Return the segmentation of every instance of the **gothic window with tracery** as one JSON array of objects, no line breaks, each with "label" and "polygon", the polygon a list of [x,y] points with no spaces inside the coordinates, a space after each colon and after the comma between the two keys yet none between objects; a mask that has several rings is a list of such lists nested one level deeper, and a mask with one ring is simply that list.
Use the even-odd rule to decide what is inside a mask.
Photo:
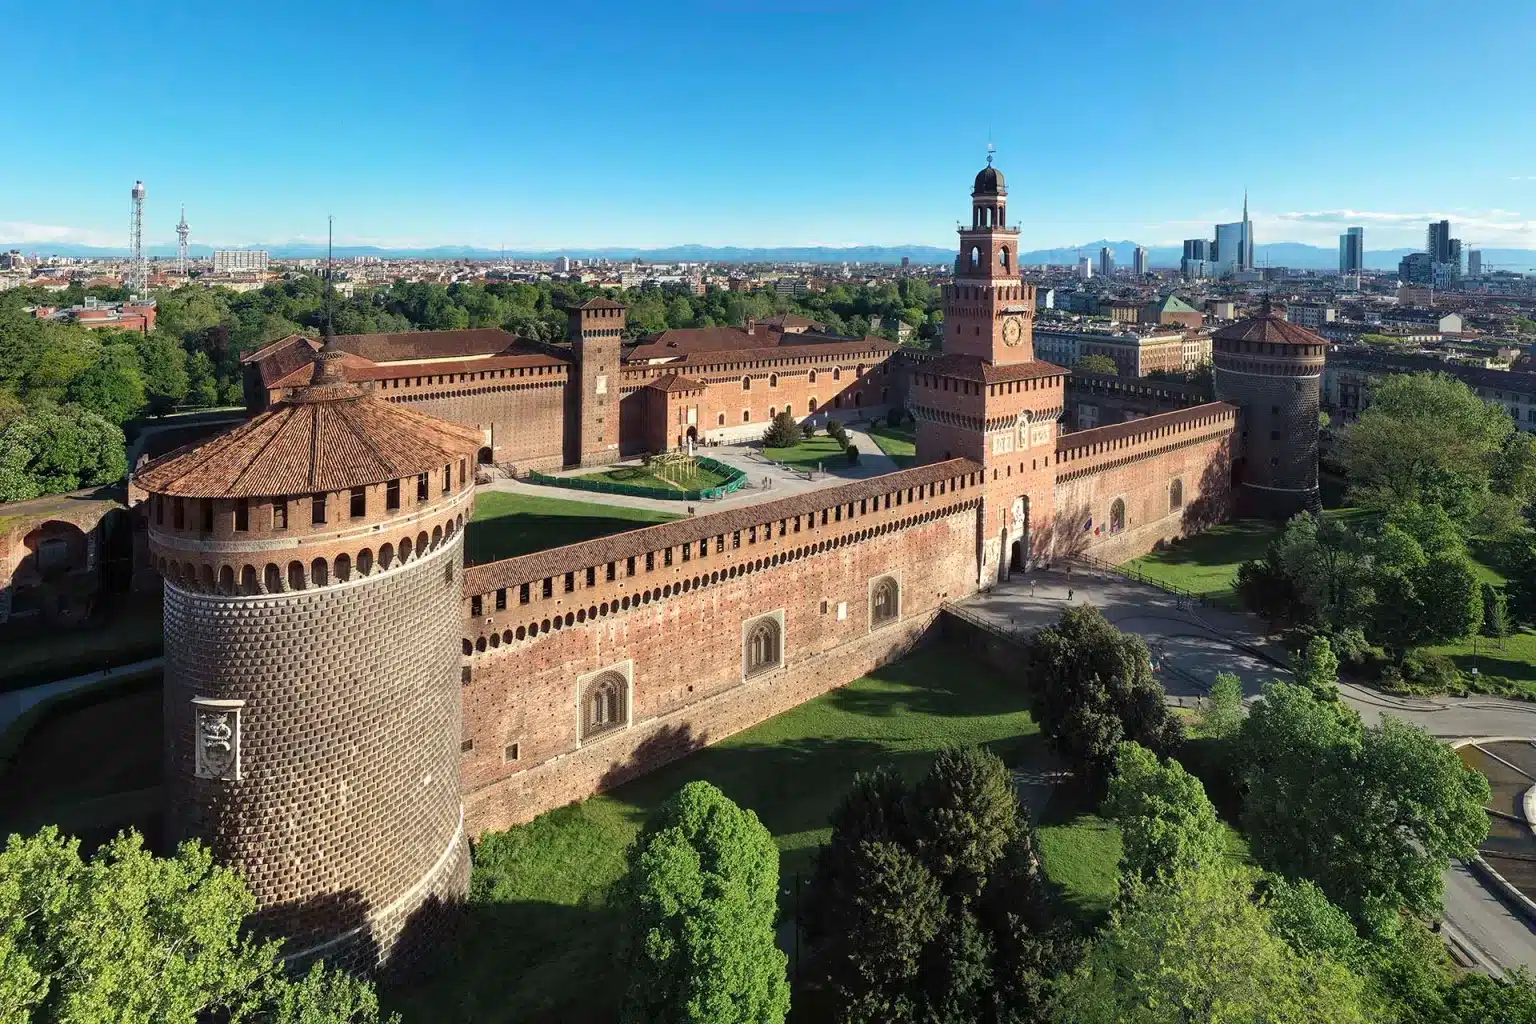
[{"label": "gothic window with tracery", "polygon": [[756,621],[748,628],[745,640],[746,675],[750,676],[780,666],[782,651],[782,635],[778,621],[772,617],[765,617]]},{"label": "gothic window with tracery", "polygon": [[874,584],[871,592],[870,607],[870,618],[872,627],[877,627],[896,620],[899,613],[899,585],[893,577],[883,577]]},{"label": "gothic window with tracery", "polygon": [[616,672],[606,672],[588,683],[583,694],[581,732],[583,741],[624,726],[627,719],[627,683],[623,676]]}]

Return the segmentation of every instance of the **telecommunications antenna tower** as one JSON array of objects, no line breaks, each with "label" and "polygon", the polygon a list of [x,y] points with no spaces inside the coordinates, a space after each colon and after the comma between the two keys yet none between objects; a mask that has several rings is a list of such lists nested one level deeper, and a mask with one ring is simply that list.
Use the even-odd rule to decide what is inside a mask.
[{"label": "telecommunications antenna tower", "polygon": [[185,218],[185,208],[183,203],[181,210],[181,217],[176,229],[178,240],[178,259],[177,266],[178,274],[184,276],[187,272],[187,256],[189,228]]},{"label": "telecommunications antenna tower", "polygon": [[130,244],[131,252],[131,263],[129,275],[129,287],[132,292],[142,294],[147,288],[147,275],[144,261],[142,241],[143,209],[146,192],[143,181],[136,181],[131,193],[132,199],[132,210]]}]

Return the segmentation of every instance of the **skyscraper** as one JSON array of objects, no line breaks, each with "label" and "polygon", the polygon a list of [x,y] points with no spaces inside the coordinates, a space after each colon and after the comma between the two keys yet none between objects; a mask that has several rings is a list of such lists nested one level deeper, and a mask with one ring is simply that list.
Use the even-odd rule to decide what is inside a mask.
[{"label": "skyscraper", "polygon": [[1239,269],[1247,270],[1254,267],[1253,236],[1251,222],[1249,218],[1247,194],[1245,189],[1243,208],[1242,233],[1242,248]]},{"label": "skyscraper", "polygon": [[1201,238],[1199,239],[1187,239],[1183,241],[1183,248],[1182,259],[1208,261],[1212,258],[1211,253],[1211,240]]},{"label": "skyscraper", "polygon": [[1451,261],[1450,236],[1448,219],[1429,223],[1427,232],[1426,251],[1433,263],[1447,263]]},{"label": "skyscraper", "polygon": [[1350,227],[1345,234],[1339,235],[1339,271],[1341,275],[1359,274],[1363,269],[1363,227]]},{"label": "skyscraper", "polygon": [[1134,251],[1133,264],[1134,268],[1134,272],[1137,277],[1144,277],[1148,272],[1148,251],[1146,247],[1142,246],[1137,246]]},{"label": "skyscraper", "polygon": [[1112,249],[1108,245],[1101,248],[1099,255],[1099,273],[1103,276],[1108,277],[1112,275],[1115,267],[1115,261]]},{"label": "skyscraper", "polygon": [[1093,264],[1090,257],[1079,257],[1077,271],[1078,277],[1082,280],[1090,280],[1093,275]]},{"label": "skyscraper", "polygon": [[1468,276],[1475,278],[1480,277],[1482,272],[1482,255],[1481,250],[1475,249],[1470,249],[1468,255]]}]

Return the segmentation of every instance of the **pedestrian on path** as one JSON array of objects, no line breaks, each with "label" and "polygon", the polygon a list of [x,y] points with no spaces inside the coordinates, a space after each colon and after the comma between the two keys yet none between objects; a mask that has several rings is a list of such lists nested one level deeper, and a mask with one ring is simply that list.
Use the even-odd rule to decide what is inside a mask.
[{"label": "pedestrian on path", "polygon": [[1074,592],[1073,588],[1069,587],[1067,598],[1067,600],[1070,604],[1073,600],[1074,596]]},{"label": "pedestrian on path", "polygon": [[1030,583],[1030,593],[1032,600],[1036,595],[1036,581],[1032,579]]}]

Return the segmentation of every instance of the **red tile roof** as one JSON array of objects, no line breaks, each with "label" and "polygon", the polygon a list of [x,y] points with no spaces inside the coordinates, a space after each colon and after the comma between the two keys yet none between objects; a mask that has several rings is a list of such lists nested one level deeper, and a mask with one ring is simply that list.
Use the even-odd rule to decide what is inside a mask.
[{"label": "red tile roof", "polygon": [[439,420],[379,399],[349,383],[331,383],[303,389],[249,421],[211,439],[183,447],[150,462],[134,474],[135,483],[152,493],[200,498],[267,497],[342,490],[415,475],[476,454],[483,443],[476,429]]},{"label": "red tile roof", "polygon": [[[347,352],[343,360],[346,378],[351,381],[370,381],[434,375],[449,375],[534,366],[568,366],[568,362],[550,354],[534,351],[472,359],[435,361],[426,363],[412,363],[404,362],[376,364]],[[294,387],[308,383],[310,372],[307,366],[302,366],[266,386],[273,387]]]},{"label": "red tile roof", "polygon": [[345,335],[336,336],[336,343],[343,351],[355,354],[375,362],[433,359],[499,354],[517,344],[517,336],[499,328]]},{"label": "red tile roof", "polygon": [[289,335],[242,357],[242,364],[257,364],[263,385],[268,388],[276,386],[276,382],[297,370],[308,370],[319,344],[300,335]]},{"label": "red tile roof", "polygon": [[648,382],[645,386],[665,392],[676,392],[705,391],[706,385],[700,382],[675,373],[668,373]]},{"label": "red tile roof", "polygon": [[474,595],[549,577],[743,529],[905,489],[985,472],[981,464],[965,459],[952,459],[784,498],[687,518],[467,568],[463,593]]},{"label": "red tile roof", "polygon": [[957,354],[949,354],[921,364],[921,372],[929,372],[953,378],[989,383],[999,383],[1069,374],[1070,370],[1050,363],[1037,360],[1012,364],[992,364],[976,356]]},{"label": "red tile roof", "polygon": [[1262,312],[1257,316],[1233,323],[1218,330],[1212,335],[1214,340],[1276,343],[1280,344],[1318,346],[1328,344],[1320,336],[1298,325],[1289,322],[1272,312]]},{"label": "red tile roof", "polygon": [[576,306],[566,308],[583,309],[623,309],[628,308],[622,304],[602,296],[598,296],[588,300]]}]

